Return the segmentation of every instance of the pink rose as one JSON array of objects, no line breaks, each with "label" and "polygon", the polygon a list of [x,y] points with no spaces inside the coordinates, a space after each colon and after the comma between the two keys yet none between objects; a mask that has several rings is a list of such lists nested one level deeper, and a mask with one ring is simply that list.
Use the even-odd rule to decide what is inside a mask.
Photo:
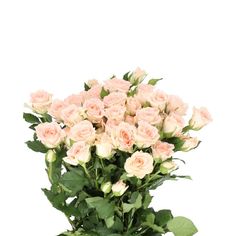
[{"label": "pink rose", "polygon": [[138,86],[137,93],[135,97],[135,99],[136,97],[143,106],[148,100],[149,100],[152,93],[153,93],[154,88],[155,87],[149,84],[139,84]]},{"label": "pink rose", "polygon": [[147,75],[147,73],[139,67],[137,67],[135,71],[133,71],[130,81],[132,84],[136,82],[137,83],[141,83]]},{"label": "pink rose", "polygon": [[125,118],[125,122],[130,124],[131,125],[135,126],[136,122],[136,120],[134,116],[126,115]]},{"label": "pink rose", "polygon": [[36,134],[38,138],[43,144],[49,148],[55,148],[61,144],[64,140],[65,136],[65,133],[63,129],[62,130],[59,124],[55,122],[51,122],[51,123],[46,122],[40,124],[35,127],[36,131]]},{"label": "pink rose", "polygon": [[186,152],[191,150],[197,147],[198,146],[200,141],[195,137],[185,136],[181,137],[181,138],[184,142],[183,146],[181,147],[181,151],[185,151]]},{"label": "pink rose", "polygon": [[168,142],[157,141],[152,147],[152,153],[154,158],[159,160],[164,161],[168,159],[174,154],[174,153],[173,149],[174,151],[175,146],[172,144],[166,143]]},{"label": "pink rose", "polygon": [[136,120],[137,122],[141,121],[145,121],[153,125],[157,125],[161,124],[162,120],[162,118],[159,114],[159,111],[157,109],[149,107],[145,107],[147,108],[143,108],[139,110],[137,110],[136,115]]},{"label": "pink rose", "polygon": [[119,181],[112,185],[112,191],[115,197],[116,196],[118,197],[123,195],[128,188],[130,186],[126,186],[126,184],[121,180],[119,180]]},{"label": "pink rose", "polygon": [[183,118],[175,113],[170,113],[165,119],[163,125],[163,131],[166,135],[170,136],[174,136],[179,134],[181,133],[184,126],[184,122]]},{"label": "pink rose", "polygon": [[183,100],[179,97],[174,95],[170,95],[168,99],[167,110],[168,113],[173,112],[177,114],[183,116],[184,114],[185,116],[188,108],[188,105],[182,101]]},{"label": "pink rose", "polygon": [[203,107],[199,108],[199,109],[194,107],[193,110],[193,114],[191,120],[189,122],[190,127],[194,130],[199,130],[212,121],[212,118],[207,108]]},{"label": "pink rose", "polygon": [[147,153],[140,151],[136,151],[136,152],[132,154],[132,156],[127,159],[125,163],[124,167],[126,171],[130,177],[135,176],[140,179],[144,178],[145,176],[146,175],[152,173],[154,167],[153,166],[153,159],[151,155]]},{"label": "pink rose", "polygon": [[165,109],[168,99],[168,98],[167,94],[162,91],[158,90],[154,92],[153,92],[150,97],[149,101],[152,107],[157,108],[162,111]]},{"label": "pink rose", "polygon": [[84,111],[82,107],[79,107],[74,104],[72,104],[65,107],[61,110],[61,119],[63,120],[64,124],[70,127],[78,123],[84,119]]},{"label": "pink rose", "polygon": [[64,101],[66,105],[75,105],[80,107],[80,105],[81,107],[84,101],[84,93],[79,93],[81,94],[73,94],[67,97]]},{"label": "pink rose", "polygon": [[49,93],[43,90],[39,90],[34,93],[31,94],[31,100],[30,98],[31,105],[33,110],[38,113],[41,114],[47,113],[49,107],[50,107],[52,100],[52,94]]},{"label": "pink rose", "polygon": [[106,109],[105,110],[105,116],[110,120],[115,120],[120,121],[124,120],[124,115],[126,110],[124,106],[116,105],[113,106]]},{"label": "pink rose", "polygon": [[100,99],[96,98],[92,98],[90,99],[85,101],[84,105],[83,106],[86,111],[86,112],[88,119],[89,120],[94,123],[97,123],[101,121],[104,115],[104,105],[102,101]]},{"label": "pink rose", "polygon": [[128,97],[127,100],[126,106],[127,112],[127,114],[131,115],[135,115],[137,110],[141,109],[141,104],[137,98],[132,97]]},{"label": "pink rose", "polygon": [[105,96],[103,100],[105,107],[109,107],[117,105],[124,106],[125,106],[126,98],[127,100],[127,95],[125,93],[117,92],[113,92],[109,94],[110,95]]},{"label": "pink rose", "polygon": [[170,160],[171,161],[166,161],[161,164],[160,167],[160,172],[163,174],[167,174],[173,171],[177,168],[177,166],[175,162]]},{"label": "pink rose", "polygon": [[86,120],[83,120],[71,128],[68,136],[70,139],[76,142],[79,141],[83,141],[89,144],[91,144],[94,142],[95,138],[95,129],[90,121]]},{"label": "pink rose", "polygon": [[135,141],[134,139],[135,127],[128,124],[129,123],[121,122],[115,129],[111,134],[112,141],[114,146],[115,147],[122,151],[131,152]]},{"label": "pink rose", "polygon": [[85,83],[91,88],[95,86],[99,85],[99,82],[95,79],[90,79],[92,80],[89,80]]},{"label": "pink rose", "polygon": [[140,148],[145,148],[149,147],[155,143],[156,143],[160,136],[158,132],[157,128],[151,125],[145,121],[140,121],[138,124],[137,133],[136,131],[135,139],[136,145]]},{"label": "pink rose", "polygon": [[99,84],[97,85],[95,85],[92,87],[87,91],[86,90],[85,99],[87,100],[93,98],[95,98],[100,99],[100,95],[102,88],[103,87]]},{"label": "pink rose", "polygon": [[48,113],[57,120],[60,121],[61,119],[61,111],[64,109],[65,105],[63,101],[56,99],[54,100],[53,100],[51,105],[48,110]]},{"label": "pink rose", "polygon": [[121,92],[126,93],[128,92],[131,85],[132,84],[128,81],[122,80],[124,79],[112,78],[114,79],[110,79],[106,81],[105,80],[104,88],[105,90],[109,90],[111,92]]},{"label": "pink rose", "polygon": [[67,151],[67,157],[63,158],[63,160],[67,163],[71,165],[77,166],[79,164],[83,165],[85,163],[89,162],[91,158],[90,147],[90,146],[85,143],[86,142],[81,141],[73,144],[71,148]]},{"label": "pink rose", "polygon": [[112,134],[110,133],[114,132],[114,130],[121,122],[122,121],[112,119],[108,119],[105,125],[105,132],[108,134]]}]

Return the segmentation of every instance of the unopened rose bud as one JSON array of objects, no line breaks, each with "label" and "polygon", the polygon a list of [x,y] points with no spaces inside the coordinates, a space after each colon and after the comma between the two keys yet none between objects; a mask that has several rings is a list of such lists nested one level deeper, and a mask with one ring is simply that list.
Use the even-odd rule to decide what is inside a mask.
[{"label": "unopened rose bud", "polygon": [[115,196],[122,196],[128,188],[128,186],[126,186],[126,184],[121,180],[119,180],[119,181],[112,185],[112,191]]},{"label": "unopened rose bud", "polygon": [[46,154],[46,158],[47,162],[51,163],[55,161],[56,161],[57,155],[56,157],[56,153],[52,150],[49,150]]},{"label": "unopened rose bud", "polygon": [[99,143],[97,144],[96,145],[96,153],[99,157],[108,159],[112,157],[113,153],[113,147],[111,143]]},{"label": "unopened rose bud", "polygon": [[177,167],[177,165],[172,161],[165,161],[167,162],[163,162],[160,166],[160,172],[163,174],[167,174],[171,171],[176,169]]},{"label": "unopened rose bud", "polygon": [[138,83],[138,84],[142,82],[147,75],[147,73],[145,71],[138,67],[135,71],[134,70],[130,79],[130,81],[132,84],[137,83]]},{"label": "unopened rose bud", "polygon": [[182,151],[186,152],[191,150],[197,147],[198,146],[200,141],[195,137],[187,137],[183,139],[184,143],[182,147],[181,146],[181,151]]},{"label": "unopened rose bud", "polygon": [[112,187],[112,183],[109,181],[110,182],[106,182],[101,185],[101,190],[106,194],[110,192]]}]

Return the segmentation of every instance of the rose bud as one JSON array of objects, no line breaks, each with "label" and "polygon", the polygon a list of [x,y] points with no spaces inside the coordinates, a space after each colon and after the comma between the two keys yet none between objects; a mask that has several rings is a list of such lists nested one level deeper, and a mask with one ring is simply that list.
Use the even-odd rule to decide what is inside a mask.
[{"label": "rose bud", "polygon": [[163,174],[167,174],[172,171],[176,169],[177,168],[177,164],[176,166],[175,162],[171,161],[165,161],[167,162],[163,162],[160,166],[160,172]]},{"label": "rose bud", "polygon": [[121,180],[119,180],[119,181],[112,185],[112,191],[114,195],[115,196],[119,196],[123,195],[128,188],[128,186],[126,186],[126,184]]},{"label": "rose bud", "polygon": [[47,151],[45,158],[46,156],[46,161],[50,163],[54,162],[54,160],[55,162],[57,157],[56,154],[53,150],[48,150],[48,153]]},{"label": "rose bud", "polygon": [[107,194],[111,191],[112,185],[113,184],[109,181],[110,182],[106,182],[101,185],[101,189],[103,193],[104,192],[106,194]]},{"label": "rose bud", "polygon": [[185,151],[186,152],[191,150],[197,147],[198,146],[200,141],[195,137],[186,137],[182,138],[183,140],[184,141],[185,141],[182,147],[181,146],[181,151]]}]

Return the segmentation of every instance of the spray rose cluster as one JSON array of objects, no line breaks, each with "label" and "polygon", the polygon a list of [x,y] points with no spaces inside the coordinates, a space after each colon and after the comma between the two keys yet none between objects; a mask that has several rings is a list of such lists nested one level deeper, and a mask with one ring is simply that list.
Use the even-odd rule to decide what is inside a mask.
[{"label": "spray rose cluster", "polygon": [[[126,73],[121,80],[114,76],[102,83],[92,79],[84,84],[84,91],[69,96],[63,100],[54,99],[51,93],[41,90],[31,94],[30,105],[34,113],[24,113],[24,119],[31,124],[30,128],[34,130],[34,139],[27,142],[28,147],[37,152],[46,153],[46,161],[48,177],[51,183],[51,189],[42,189],[54,207],[65,213],[72,226],[72,230],[60,235],[155,235],[162,235],[170,231],[175,233],[175,225],[183,223],[182,236],[195,234],[197,230],[191,221],[183,217],[173,217],[169,210],[154,211],[149,205],[152,198],[148,190],[158,188],[164,181],[183,177],[172,174],[178,167],[173,155],[178,151],[186,152],[196,148],[200,143],[198,139],[190,135],[190,131],[198,131],[211,121],[211,116],[205,107],[193,108],[193,113],[188,122],[185,123],[188,106],[180,97],[166,93],[155,86],[160,79],[151,79],[146,83],[142,82],[147,76],[146,72],[138,68],[133,72]],[[68,203],[69,198],[73,199]]]}]

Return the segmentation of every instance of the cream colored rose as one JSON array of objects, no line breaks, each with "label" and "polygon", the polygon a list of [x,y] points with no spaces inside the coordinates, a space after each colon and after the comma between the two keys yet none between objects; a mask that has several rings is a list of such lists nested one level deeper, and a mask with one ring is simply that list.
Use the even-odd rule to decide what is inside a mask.
[{"label": "cream colored rose", "polygon": [[190,127],[194,130],[199,130],[205,126],[212,121],[212,118],[209,112],[206,107],[196,108],[194,106],[193,110],[193,114],[191,120],[189,122]]},{"label": "cream colored rose", "polygon": [[67,157],[63,158],[64,161],[69,164],[75,166],[79,164],[83,165],[85,163],[89,162],[91,158],[90,147],[89,145],[82,141],[74,143],[72,147],[67,151]]},{"label": "cream colored rose", "polygon": [[67,106],[70,105],[75,105],[79,107],[82,106],[83,103],[85,98],[84,99],[85,94],[84,93],[81,93],[77,94],[73,94],[69,96],[65,99],[64,98],[64,102]]},{"label": "cream colored rose", "polygon": [[131,85],[132,84],[128,81],[124,81],[126,80],[115,78],[111,78],[113,79],[110,79],[106,81],[105,80],[104,88],[105,90],[109,90],[111,92],[120,92],[127,93]]},{"label": "cream colored rose", "polygon": [[166,142],[158,141],[152,146],[152,154],[154,158],[155,159],[159,160],[164,161],[170,158],[174,153],[174,151],[173,151],[175,147],[174,145]]},{"label": "cream colored rose", "polygon": [[85,100],[92,99],[90,98],[95,98],[100,99],[100,95],[102,88],[103,87],[99,84],[97,85],[95,85],[92,87],[87,91],[86,90],[85,96]]},{"label": "cream colored rose", "polygon": [[81,141],[83,141],[87,143],[91,144],[94,142],[95,138],[95,129],[90,121],[86,120],[83,120],[76,125],[71,128],[69,133],[68,136],[70,139],[76,142]]},{"label": "cream colored rose", "polygon": [[61,112],[65,107],[65,106],[64,102],[58,99],[54,99],[56,100],[53,100],[51,105],[48,110],[48,113],[57,120],[60,121],[61,119]]},{"label": "cream colored rose", "polygon": [[135,115],[137,110],[141,109],[141,104],[137,98],[133,97],[129,97],[128,96],[126,105],[127,113],[127,114],[131,115]]},{"label": "cream colored rose", "polygon": [[128,96],[124,93],[120,92],[113,92],[109,94],[110,95],[105,96],[103,100],[105,107],[111,107],[116,105],[125,106],[126,101],[127,97]]},{"label": "cream colored rose", "polygon": [[181,147],[181,151],[186,151],[186,152],[191,150],[197,147],[198,146],[200,141],[195,137],[185,136],[187,137],[181,137],[181,138],[184,142],[183,146]]},{"label": "cream colored rose", "polygon": [[139,110],[137,110],[136,115],[136,120],[137,122],[144,121],[145,121],[153,125],[160,125],[162,122],[162,118],[159,114],[159,111],[157,109],[149,107],[145,107],[147,108],[143,108]]},{"label": "cream colored rose", "polygon": [[135,83],[140,83],[144,80],[147,75],[147,73],[139,67],[137,67],[132,73],[132,75],[130,81],[132,84]]},{"label": "cream colored rose", "polygon": [[51,123],[46,122],[40,124],[35,127],[37,137],[43,144],[49,148],[55,148],[61,144],[64,141],[65,137],[65,133],[63,129],[62,130],[59,124],[55,122],[51,122]]},{"label": "cream colored rose", "polygon": [[70,127],[71,127],[77,124],[85,118],[85,112],[83,108],[78,106],[74,104],[70,104],[72,105],[68,105],[63,108],[60,113],[61,119],[63,120],[64,124]]},{"label": "cream colored rose", "polygon": [[154,90],[154,86],[153,86],[149,84],[139,84],[137,89],[137,93],[135,97],[135,99],[136,97],[143,106],[150,98]]},{"label": "cream colored rose", "polygon": [[115,147],[122,151],[131,152],[134,144],[135,142],[134,136],[135,132],[135,127],[125,122],[121,122],[112,132],[111,134],[112,142],[114,146]]},{"label": "cream colored rose", "polygon": [[83,107],[85,109],[87,116],[88,120],[89,120],[94,123],[97,123],[101,121],[104,115],[104,105],[102,101],[100,99],[96,98],[92,98],[90,99],[85,101]]},{"label": "cream colored rose", "polygon": [[105,133],[102,133],[100,137],[96,142],[96,153],[99,157],[107,159],[110,159],[114,154],[115,153],[111,138]]},{"label": "cream colored rose", "polygon": [[106,122],[105,127],[105,132],[110,135],[113,133],[116,128],[121,122],[122,121],[112,119],[108,119]]},{"label": "cream colored rose", "polygon": [[167,161],[163,162],[160,166],[160,172],[163,174],[167,174],[172,171],[176,169],[177,167],[176,163],[172,161]]},{"label": "cream colored rose", "polygon": [[100,84],[99,83],[98,80],[94,79],[90,79],[92,80],[89,80],[85,83],[91,88],[95,86]]},{"label": "cream colored rose", "polygon": [[115,197],[116,196],[122,196],[128,188],[128,186],[126,186],[126,184],[121,180],[119,180],[119,181],[112,185],[112,191]]},{"label": "cream colored rose", "polygon": [[47,113],[48,109],[50,106],[52,102],[52,94],[49,93],[43,90],[39,90],[34,93],[31,94],[31,98],[30,100],[32,109],[36,112],[40,114],[42,114]]},{"label": "cream colored rose", "polygon": [[162,111],[166,108],[166,106],[168,99],[168,95],[162,91],[158,90],[154,92],[153,92],[150,97],[149,100],[148,100],[152,107],[156,108]]},{"label": "cream colored rose", "polygon": [[144,121],[140,121],[138,124],[138,127],[135,136],[135,141],[136,145],[140,148],[145,148],[149,147],[155,143],[156,143],[160,136],[158,132],[157,128]]},{"label": "cream colored rose", "polygon": [[170,113],[165,119],[163,123],[163,131],[166,135],[170,136],[174,136],[179,134],[181,133],[184,126],[184,121],[182,117],[174,113]]},{"label": "cream colored rose", "polygon": [[126,115],[125,118],[125,122],[130,124],[131,125],[135,126],[136,122],[136,120],[134,116]]},{"label": "cream colored rose", "polygon": [[132,154],[132,156],[127,159],[124,167],[129,176],[135,176],[140,179],[144,178],[145,176],[146,175],[152,173],[154,167],[153,166],[153,158],[150,154],[142,152],[143,151],[136,151],[136,152]]},{"label": "cream colored rose", "polygon": [[105,109],[105,117],[107,117],[107,119],[112,120],[120,121],[124,120],[124,115],[126,110],[124,106],[119,105],[115,105],[111,107]]},{"label": "cream colored rose", "polygon": [[179,97],[174,95],[169,95],[168,100],[167,108],[166,109],[168,113],[173,112],[177,114],[183,116],[184,114],[185,116],[188,108],[188,105],[182,101],[183,100]]}]

